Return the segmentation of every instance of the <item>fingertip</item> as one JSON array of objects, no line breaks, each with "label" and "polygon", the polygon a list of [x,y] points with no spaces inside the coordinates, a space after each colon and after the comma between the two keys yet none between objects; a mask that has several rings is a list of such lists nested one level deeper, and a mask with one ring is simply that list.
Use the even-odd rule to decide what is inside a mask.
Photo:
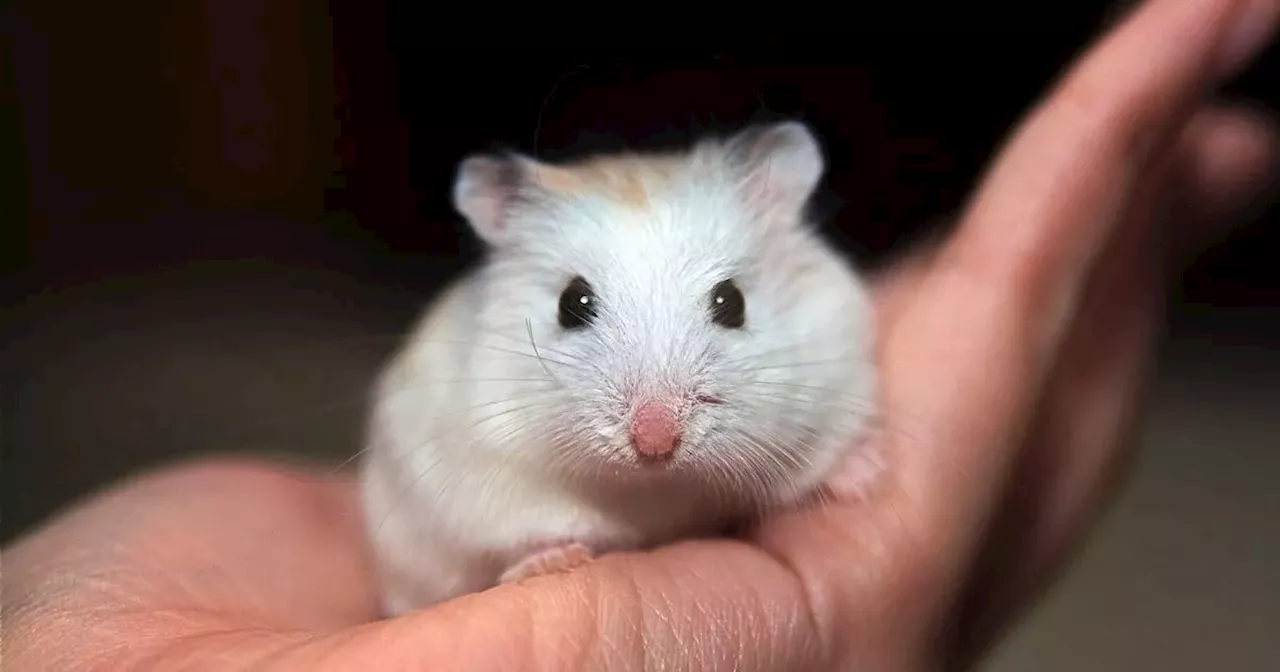
[{"label": "fingertip", "polygon": [[1258,106],[1238,103],[1212,106],[1198,113],[1189,125],[1183,139],[1186,161],[1188,197],[1196,214],[1205,218],[1228,218],[1266,193],[1280,175],[1280,125],[1275,114]]}]

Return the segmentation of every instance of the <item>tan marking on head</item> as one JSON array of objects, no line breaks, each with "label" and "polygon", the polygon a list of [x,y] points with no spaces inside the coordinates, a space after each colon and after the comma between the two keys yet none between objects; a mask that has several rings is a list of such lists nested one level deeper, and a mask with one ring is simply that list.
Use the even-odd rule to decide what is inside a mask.
[{"label": "tan marking on head", "polygon": [[680,156],[668,156],[625,154],[592,158],[578,163],[558,166],[542,166],[534,172],[535,178],[543,188],[565,195],[593,194],[603,196],[629,208],[642,209],[649,207],[653,196],[673,180],[678,171],[685,163]]},{"label": "tan marking on head", "polygon": [[588,188],[579,175],[570,167],[539,163],[531,171],[530,179],[539,187],[548,191],[569,195],[584,193]]}]

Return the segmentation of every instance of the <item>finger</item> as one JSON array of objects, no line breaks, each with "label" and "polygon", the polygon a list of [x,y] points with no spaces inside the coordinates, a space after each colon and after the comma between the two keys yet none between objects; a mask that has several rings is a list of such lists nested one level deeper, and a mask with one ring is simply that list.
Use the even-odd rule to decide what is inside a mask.
[{"label": "finger", "polygon": [[[1159,314],[1157,265],[1160,260],[1146,250],[1168,257],[1152,230],[1140,224],[1129,239],[1108,253],[1075,332],[1070,337],[1032,440],[1022,461],[983,564],[984,576],[975,581],[964,636],[971,652],[977,655],[1048,582],[1109,500],[1127,465],[1134,442],[1130,441],[1151,338],[1151,328]],[[1164,229],[1186,239],[1232,223],[1221,218],[1240,211],[1240,204],[1256,201],[1272,182],[1280,155],[1275,128],[1252,111],[1212,106],[1197,113],[1182,134],[1168,180],[1152,180],[1143,210],[1150,210],[1158,199],[1174,198],[1173,217]]]},{"label": "finger", "polygon": [[[1265,110],[1240,104],[1219,104],[1198,111],[1183,132],[1183,145],[1188,153],[1179,187],[1173,190],[1174,210],[1180,213],[1180,225],[1171,230],[1170,246],[1175,254],[1196,250],[1201,243],[1242,217],[1251,207],[1271,201],[1280,172],[1280,128],[1274,115]],[[883,322],[892,323],[915,295],[924,276],[945,240],[934,234],[914,245],[903,255],[872,276],[877,315]]]},{"label": "finger", "polygon": [[645,554],[608,555],[567,575],[552,575],[500,586],[428,609],[310,642],[272,657],[273,670],[439,669],[480,670],[609,670],[613,669],[728,670],[831,669],[825,648],[816,634],[797,578],[757,548],[738,542],[689,542]]},{"label": "finger", "polygon": [[1173,190],[1179,225],[1171,231],[1172,261],[1180,261],[1187,255],[1196,253],[1206,243],[1240,221],[1248,219],[1255,209],[1274,200],[1279,191],[1277,181],[1280,176],[1280,126],[1272,113],[1246,105],[1220,105],[1202,111],[1195,116],[1183,135],[1184,158],[1177,188]]},{"label": "finger", "polygon": [[973,660],[984,654],[1006,623],[1059,568],[1113,492],[1132,453],[1136,418],[1149,367],[1160,304],[1159,279],[1161,248],[1152,227],[1156,206],[1167,205],[1171,179],[1153,181],[1136,203],[1132,222],[1103,257],[1094,281],[1086,292],[1083,311],[1065,342],[1037,418],[975,568],[957,621],[955,654]]},{"label": "finger", "polygon": [[[1137,12],[1098,45],[1052,90],[1052,95],[1026,119],[994,165],[970,207],[967,220],[949,254],[961,274],[986,271],[981,277],[1034,280],[1029,289],[1061,296],[1069,286],[1077,291],[1129,201],[1134,185],[1146,175],[1153,159],[1160,155],[1182,129],[1191,110],[1218,80],[1216,67],[1222,54],[1239,48],[1231,41],[1241,21],[1255,32],[1261,28],[1274,29],[1280,3],[1265,1],[1153,0],[1140,6]],[[1080,195],[1095,196],[1081,203]],[[1245,11],[1265,7],[1268,12]]]},{"label": "finger", "polygon": [[1147,4],[1090,52],[1022,126],[989,173],[951,242],[940,254],[913,303],[888,336],[885,361],[885,415],[910,419],[916,439],[893,450],[899,495],[891,509],[913,511],[916,543],[925,538],[938,563],[931,585],[955,585],[1001,493],[1079,299],[1103,249],[1124,220],[1139,177],[1152,168],[1156,148],[1170,144],[1188,109],[1214,81],[1215,61],[1238,13],[1236,2],[1159,0]]},{"label": "finger", "polygon": [[[1280,128],[1274,116],[1263,110],[1239,105],[1218,105],[1198,111],[1183,132],[1183,173],[1177,186],[1170,189],[1175,199],[1173,210],[1179,213],[1179,224],[1169,231],[1169,247],[1173,257],[1197,250],[1201,243],[1243,217],[1252,207],[1272,201],[1280,175]],[[945,240],[934,235],[914,245],[897,259],[872,275],[871,279],[878,322],[891,325],[919,292],[920,286]]]}]

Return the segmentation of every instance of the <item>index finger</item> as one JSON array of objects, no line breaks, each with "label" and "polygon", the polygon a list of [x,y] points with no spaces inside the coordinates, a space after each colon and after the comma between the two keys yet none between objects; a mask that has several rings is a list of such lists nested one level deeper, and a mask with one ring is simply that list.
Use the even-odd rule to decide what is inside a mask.
[{"label": "index finger", "polygon": [[1098,258],[1125,221],[1127,202],[1176,137],[1194,105],[1248,52],[1232,37],[1252,35],[1254,51],[1275,25],[1280,3],[1220,0],[1151,0],[1092,49],[1027,118],[999,156],[968,209],[953,240],[942,251],[885,343],[886,417],[908,417],[919,445],[895,446],[900,503],[919,515],[919,534],[927,537],[943,574],[933,579],[946,582],[962,571],[999,496],[1051,368]]}]

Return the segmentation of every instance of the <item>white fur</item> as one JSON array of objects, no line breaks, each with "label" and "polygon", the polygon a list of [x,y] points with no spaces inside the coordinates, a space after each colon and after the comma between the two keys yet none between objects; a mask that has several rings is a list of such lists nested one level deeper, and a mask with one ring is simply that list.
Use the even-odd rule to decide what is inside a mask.
[{"label": "white fur", "polygon": [[[369,526],[381,569],[387,610],[393,614],[492,586],[503,571],[540,546],[579,541],[597,553],[651,545],[706,531],[725,518],[793,503],[814,489],[866,429],[876,387],[870,352],[873,331],[870,300],[860,277],[803,223],[801,209],[823,171],[818,146],[804,125],[787,123],[722,141],[706,141],[685,153],[673,179],[650,184],[651,206],[639,211],[596,194],[552,196],[529,184],[520,192],[465,169],[492,165],[463,163],[455,193],[479,200],[458,202],[459,211],[488,219],[472,222],[494,246],[487,263],[455,284],[432,306],[378,382],[363,477]],[[639,464],[628,444],[628,420],[639,402],[651,394],[673,394],[685,399],[685,438],[672,463],[663,468]],[[590,328],[566,332],[557,325],[558,296],[576,274],[595,289],[600,313]],[[711,287],[731,277],[746,297],[746,328],[732,331],[713,325],[709,312]],[[723,404],[699,404],[696,395],[719,396]]]}]

